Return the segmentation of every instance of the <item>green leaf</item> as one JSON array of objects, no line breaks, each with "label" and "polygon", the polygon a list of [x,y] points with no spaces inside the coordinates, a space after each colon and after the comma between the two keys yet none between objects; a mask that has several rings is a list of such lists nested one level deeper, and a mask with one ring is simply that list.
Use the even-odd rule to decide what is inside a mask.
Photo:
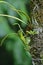
[{"label": "green leaf", "polygon": [[26,31],[28,34],[33,35],[34,35],[38,33],[35,31],[29,30],[31,31]]},{"label": "green leaf", "polygon": [[11,53],[12,52],[14,60],[14,65],[32,65],[32,59],[30,53],[26,51],[23,43],[19,36],[15,33],[13,34],[14,33],[9,34],[6,38],[7,39],[4,39],[2,47],[3,45],[6,50],[7,51]]}]

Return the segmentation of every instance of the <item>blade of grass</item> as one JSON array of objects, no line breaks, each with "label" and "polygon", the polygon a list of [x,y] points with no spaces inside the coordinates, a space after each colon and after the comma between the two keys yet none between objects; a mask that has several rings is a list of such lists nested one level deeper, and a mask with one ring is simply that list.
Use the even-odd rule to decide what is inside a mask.
[{"label": "blade of grass", "polygon": [[8,5],[11,9],[19,14],[17,10],[14,6],[9,3],[5,1],[0,1],[0,3],[2,3]]},{"label": "blade of grass", "polygon": [[23,32],[24,36],[25,34],[23,30],[19,24],[18,23],[15,23],[11,25],[18,25],[21,32]]},{"label": "blade of grass", "polygon": [[26,16],[29,22],[31,22],[30,17],[27,15],[28,14],[20,10],[17,11],[20,13],[21,13]]},{"label": "blade of grass", "polygon": [[17,33],[9,33],[11,34],[7,34],[2,40],[0,44],[1,47],[2,45],[6,39],[9,35],[15,34]]},{"label": "blade of grass", "polygon": [[0,16],[2,16],[12,18],[21,22],[27,25],[24,21],[14,16],[4,14],[0,14]]},{"label": "blade of grass", "polygon": [[21,13],[26,16],[29,22],[31,22],[30,17],[24,12],[20,10],[17,10],[14,6],[9,3],[5,1],[0,1],[0,3],[6,4],[14,11],[19,15],[21,16],[21,14],[19,13]]}]

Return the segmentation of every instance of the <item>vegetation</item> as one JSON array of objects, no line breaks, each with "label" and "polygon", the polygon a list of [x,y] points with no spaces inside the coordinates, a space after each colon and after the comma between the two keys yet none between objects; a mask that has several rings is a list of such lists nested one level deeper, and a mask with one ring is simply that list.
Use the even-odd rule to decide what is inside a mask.
[{"label": "vegetation", "polygon": [[[33,3],[33,1],[29,0],[30,1],[26,0],[0,0],[0,65],[34,65],[34,61],[32,61],[33,56],[32,58],[31,54],[33,53],[31,51],[32,47],[31,49],[32,41],[31,37],[35,35],[38,35],[40,33],[38,32],[42,32],[42,28],[41,31],[40,30],[40,25],[38,20],[37,19],[36,15],[34,11],[35,11],[35,8],[34,6],[36,5],[31,3]],[[33,7],[34,7],[34,9],[32,8]],[[31,8],[31,4],[32,6]]]}]

